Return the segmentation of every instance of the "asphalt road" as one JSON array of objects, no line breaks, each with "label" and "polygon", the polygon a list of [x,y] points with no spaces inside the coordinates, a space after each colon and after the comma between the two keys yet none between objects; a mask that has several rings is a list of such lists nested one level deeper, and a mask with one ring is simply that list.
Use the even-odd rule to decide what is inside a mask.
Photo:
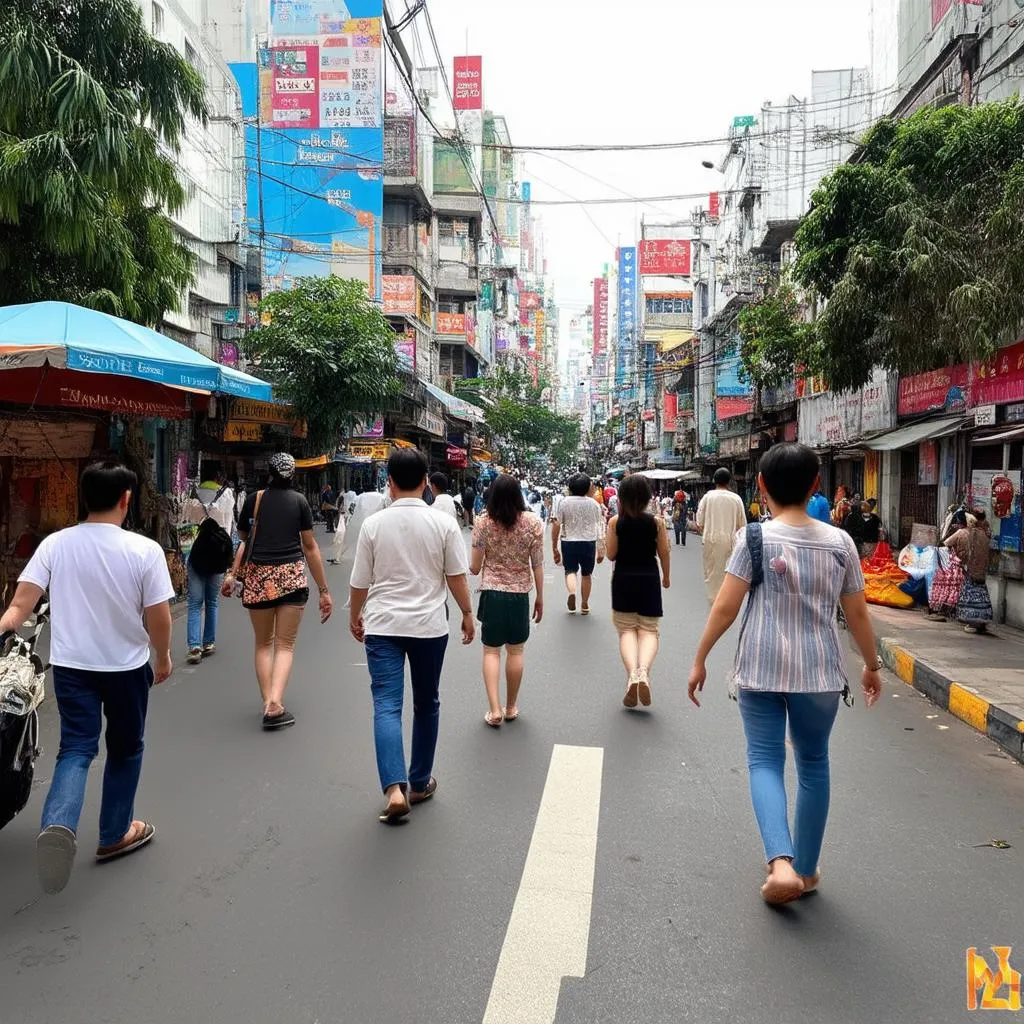
[{"label": "asphalt road", "polygon": [[[311,608],[303,627],[288,703],[299,724],[279,734],[261,733],[248,623],[234,601],[225,603],[218,655],[196,669],[184,665],[184,621],[175,624],[179,669],[153,695],[138,813],[159,828],[152,847],[118,864],[92,864],[101,764],[93,772],[75,874],[64,894],[43,898],[36,884],[33,841],[56,746],[53,702],[47,702],[37,789],[26,811],[0,834],[0,1021],[24,1024],[481,1024],[508,931],[503,970],[525,1007],[542,998],[529,963],[530,947],[561,949],[559,892],[551,880],[551,908],[514,941],[509,927],[538,817],[555,746],[600,748],[598,774],[586,777],[599,804],[593,879],[592,913],[563,944],[587,941],[585,977],[561,979],[557,1024],[702,1022],[962,1024],[967,1019],[964,949],[1012,944],[1024,969],[1024,771],[985,740],[889,676],[878,707],[841,709],[833,746],[833,805],[819,894],[779,911],[760,902],[761,856],[749,803],[739,715],[725,694],[728,637],[713,658],[704,709],[696,712],[685,699],[686,674],[706,611],[696,542],[677,554],[650,713],[625,712],[615,636],[609,620],[607,566],[599,570],[591,617],[567,617],[559,578],[548,578],[547,616],[529,645],[520,720],[497,731],[485,728],[479,647],[450,646],[443,685],[438,796],[401,829],[379,826],[368,682],[362,649],[348,636],[343,608],[322,628]],[[491,1006],[489,1020],[531,1019],[503,1004]],[[329,568],[335,592],[345,591],[347,566]],[[981,846],[994,838],[1009,841],[1009,850]]]}]

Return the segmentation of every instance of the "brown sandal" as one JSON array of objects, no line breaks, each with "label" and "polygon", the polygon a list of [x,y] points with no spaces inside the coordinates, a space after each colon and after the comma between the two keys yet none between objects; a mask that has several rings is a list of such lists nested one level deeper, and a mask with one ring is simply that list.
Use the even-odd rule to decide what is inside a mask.
[{"label": "brown sandal", "polygon": [[128,833],[120,842],[109,846],[99,846],[96,851],[96,861],[103,862],[125,856],[141,848],[152,840],[155,834],[155,827],[151,824],[141,821],[133,821]]},{"label": "brown sandal", "polygon": [[432,776],[423,791],[410,790],[408,800],[409,804],[414,806],[431,799],[434,795],[437,789],[437,780]]}]

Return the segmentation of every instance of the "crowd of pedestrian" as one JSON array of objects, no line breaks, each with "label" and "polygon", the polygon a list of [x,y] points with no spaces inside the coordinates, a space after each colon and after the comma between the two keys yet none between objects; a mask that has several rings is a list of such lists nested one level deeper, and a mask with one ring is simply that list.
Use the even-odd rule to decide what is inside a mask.
[{"label": "crowd of pedestrian", "polygon": [[[458,496],[416,449],[397,450],[387,462],[387,491],[341,495],[328,484],[318,495],[326,529],[339,532],[354,557],[349,590],[349,629],[367,653],[378,778],[384,800],[380,821],[395,825],[438,791],[433,771],[440,715],[440,686],[453,611],[459,614],[462,643],[471,644],[480,627],[485,724],[495,730],[518,719],[530,629],[544,619],[545,520],[550,519],[552,560],[563,569],[568,614],[590,615],[594,570],[606,557],[611,563],[611,609],[625,675],[624,706],[630,710],[652,706],[652,675],[664,612],[662,593],[671,586],[672,535],[681,547],[691,520],[703,543],[703,577],[711,611],[690,675],[689,694],[696,705],[706,681],[706,658],[745,604],[731,687],[744,718],[752,798],[769,872],[761,894],[770,902],[784,902],[814,888],[828,805],[828,738],[842,696],[849,693],[836,625],[836,608],[841,606],[866,664],[861,682],[868,704],[875,703],[880,685],[859,560],[873,536],[874,509],[848,499],[823,522],[816,455],[799,444],[776,445],[760,461],[758,512],[749,514],[724,468],[696,507],[682,490],[656,493],[643,474],[627,475],[617,487],[575,472],[549,506],[539,489],[505,473]],[[37,843],[41,883],[48,893],[64,888],[73,863],[88,766],[96,755],[105,714],[108,747],[97,858],[108,859],[132,852],[152,840],[155,826],[133,816],[149,687],[171,674],[170,578],[159,546],[121,528],[136,480],[121,464],[103,462],[82,474],[85,522],[47,537],[28,564],[0,630],[15,629],[48,590],[52,608],[54,686],[61,722],[61,745]],[[312,576],[323,624],[334,609],[307,499],[295,489],[295,460],[283,453],[271,458],[266,486],[239,498],[220,479],[199,486],[189,512],[201,535],[189,567],[188,659],[195,664],[215,652],[218,599],[239,596],[253,628],[255,676],[261,699],[260,725],[268,732],[296,724],[284,701]],[[799,780],[795,836],[790,836],[783,779],[787,727],[792,740]],[[975,578],[977,522],[950,539]],[[402,725],[407,666],[412,692],[412,746],[407,761]],[[477,612],[471,604],[470,575],[480,580]],[[461,524],[472,525],[469,555]]]}]

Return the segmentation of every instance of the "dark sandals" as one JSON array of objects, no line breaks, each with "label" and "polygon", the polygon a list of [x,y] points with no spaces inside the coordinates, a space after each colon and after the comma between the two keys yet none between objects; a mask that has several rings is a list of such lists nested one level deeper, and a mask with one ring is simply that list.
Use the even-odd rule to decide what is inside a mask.
[{"label": "dark sandals", "polygon": [[271,731],[294,725],[296,720],[293,714],[286,710],[283,710],[275,715],[264,714],[262,720],[262,727],[264,730]]}]

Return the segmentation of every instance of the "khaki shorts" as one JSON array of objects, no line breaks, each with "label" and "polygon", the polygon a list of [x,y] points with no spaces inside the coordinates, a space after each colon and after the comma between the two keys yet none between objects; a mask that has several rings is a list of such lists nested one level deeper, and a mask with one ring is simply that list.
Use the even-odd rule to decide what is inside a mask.
[{"label": "khaki shorts", "polygon": [[660,617],[644,616],[637,613],[631,613],[612,611],[612,621],[619,633],[634,630],[639,630],[656,634],[660,634]]}]

